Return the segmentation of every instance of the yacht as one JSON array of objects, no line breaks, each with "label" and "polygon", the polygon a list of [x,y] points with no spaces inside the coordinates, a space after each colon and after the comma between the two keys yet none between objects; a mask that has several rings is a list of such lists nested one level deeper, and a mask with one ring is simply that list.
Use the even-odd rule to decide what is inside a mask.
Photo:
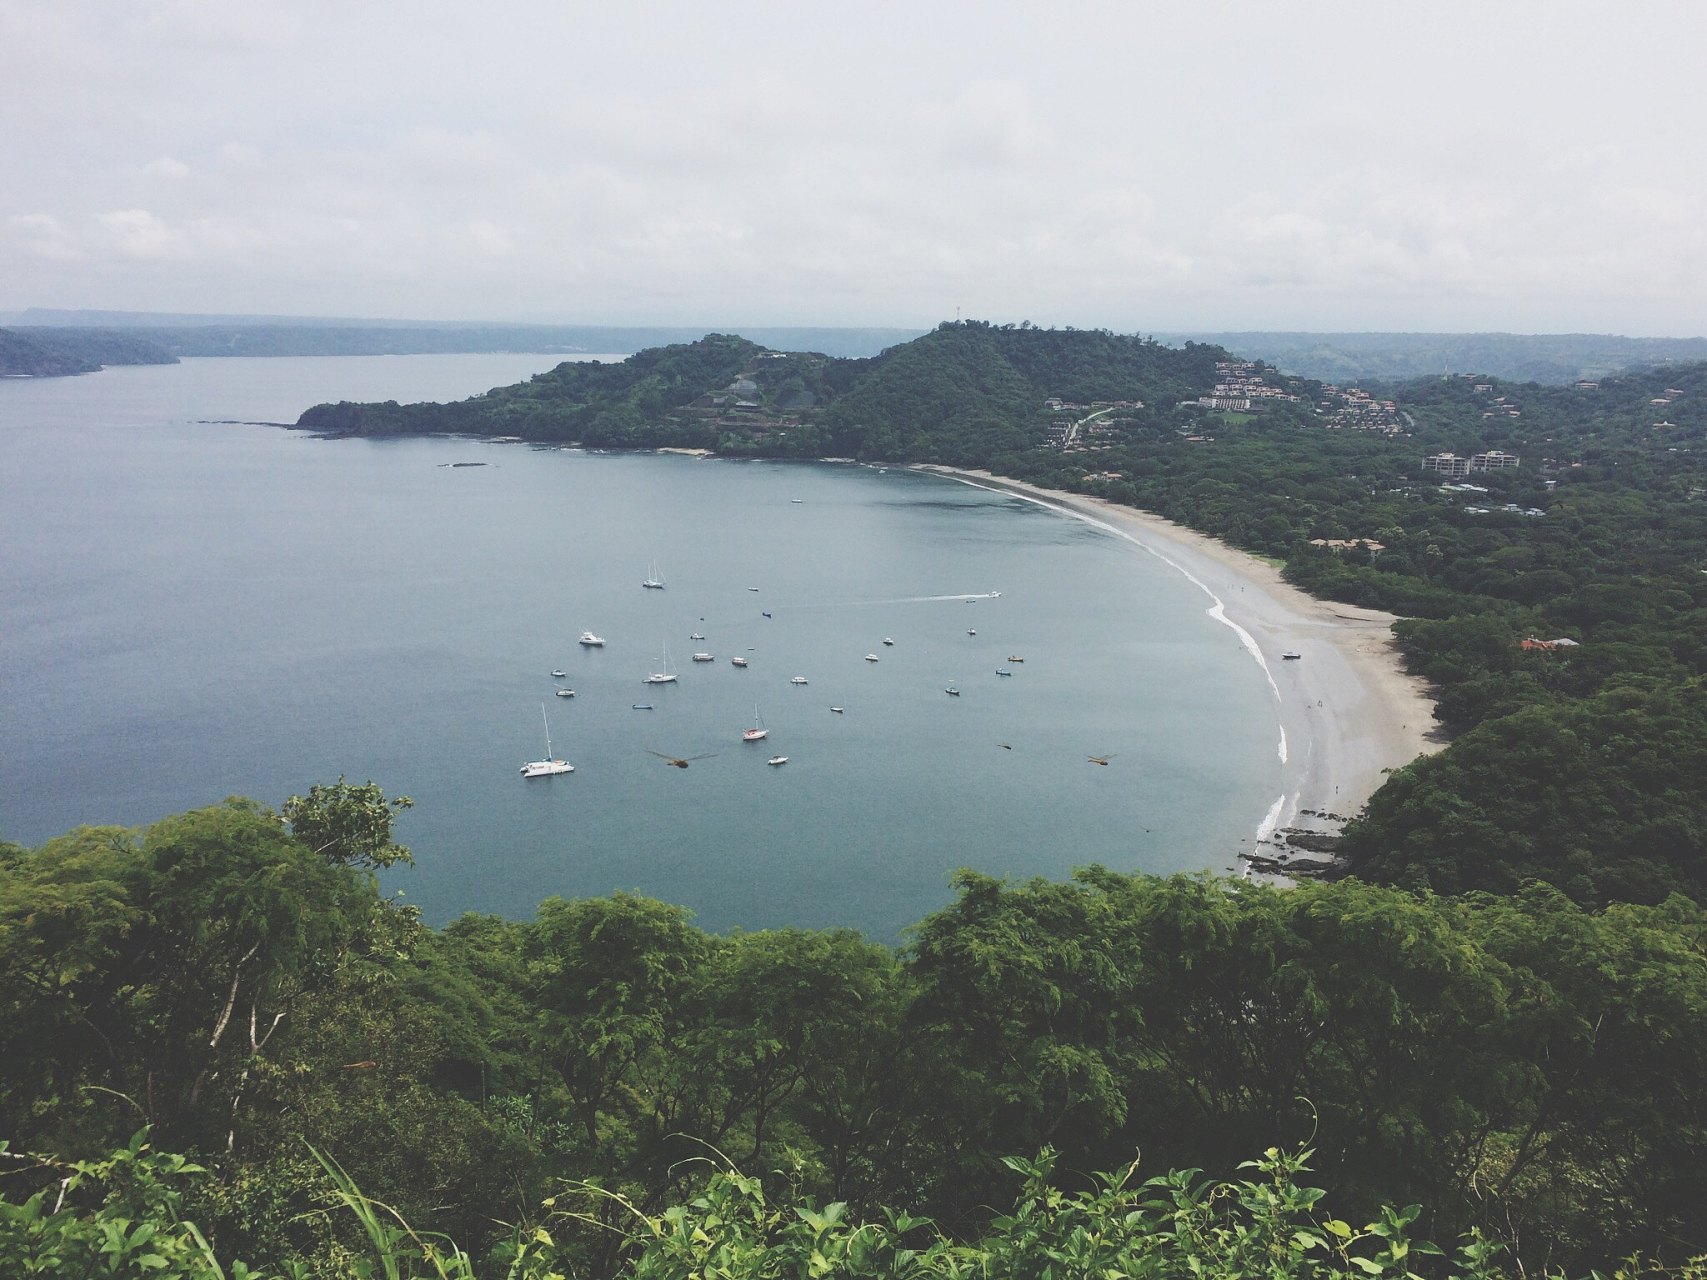
[{"label": "yacht", "polygon": [[958,689],[952,685],[945,689],[945,692],[952,697],[959,697],[960,693]]},{"label": "yacht", "polygon": [[555,696],[562,698],[571,698],[575,696],[575,690],[568,688],[561,688],[555,691]]},{"label": "yacht", "polygon": [[779,755],[768,759],[767,764],[771,766],[779,766],[787,763],[789,758],[783,755]]},{"label": "yacht", "polygon": [[555,678],[566,678],[566,671],[559,669],[555,669],[550,673]]},{"label": "yacht", "polygon": [[547,751],[544,759],[526,763],[518,771],[526,778],[549,776],[572,773],[574,767],[566,761],[554,757],[551,746],[548,721],[545,714],[545,705],[541,704],[542,720],[544,724]]},{"label": "yacht", "polygon": [[714,655],[707,653],[696,653],[691,656],[693,661],[699,663],[709,663],[714,661]]},{"label": "yacht", "polygon": [[865,657],[864,661],[876,663],[880,660],[877,654],[869,653]]},{"label": "yacht", "polygon": [[791,679],[791,684],[798,685],[806,685],[810,682],[804,676],[796,676]]},{"label": "yacht", "polygon": [[689,635],[689,639],[693,641],[701,641],[705,639],[705,636],[701,633],[696,632]]},{"label": "yacht", "polygon": [[740,656],[735,656],[730,659],[733,666],[744,668],[748,666],[748,660]]},{"label": "yacht", "polygon": [[647,579],[643,581],[642,586],[648,589],[663,589],[665,584],[659,576],[655,563],[650,567]]},{"label": "yacht", "polygon": [[892,647],[895,643],[892,638],[885,637],[883,641],[883,645]]},{"label": "yacht", "polygon": [[758,742],[768,736],[768,730],[764,725],[755,704],[755,718],[753,727],[743,731],[742,738],[743,742]]},{"label": "yacht", "polygon": [[1300,660],[1302,655],[1295,651],[1287,651],[1282,654],[1283,660]]},{"label": "yacht", "polygon": [[579,639],[579,643],[584,646],[593,647],[604,647],[606,642],[603,638],[598,637],[590,631],[583,631]]},{"label": "yacht", "polygon": [[644,678],[643,683],[650,684],[661,684],[677,682],[677,675],[670,670],[666,644],[663,653],[663,667],[661,671],[651,674]]}]

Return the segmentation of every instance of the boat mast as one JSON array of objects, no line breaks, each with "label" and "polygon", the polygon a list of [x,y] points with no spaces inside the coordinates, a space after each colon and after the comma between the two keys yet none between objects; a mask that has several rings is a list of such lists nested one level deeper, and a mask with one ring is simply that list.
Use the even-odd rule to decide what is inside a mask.
[{"label": "boat mast", "polygon": [[542,719],[545,729],[545,734],[547,746],[546,759],[552,759],[552,754],[551,741],[549,735],[549,724],[546,715],[545,704],[541,704]]}]

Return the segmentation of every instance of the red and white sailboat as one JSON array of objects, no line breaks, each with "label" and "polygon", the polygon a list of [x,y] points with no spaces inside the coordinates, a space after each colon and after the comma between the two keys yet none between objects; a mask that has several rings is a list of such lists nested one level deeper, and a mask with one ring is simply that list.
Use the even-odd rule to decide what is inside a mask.
[{"label": "red and white sailboat", "polygon": [[743,731],[742,738],[743,742],[754,742],[762,740],[768,736],[768,729],[764,727],[756,705],[755,706],[755,721],[753,727]]}]

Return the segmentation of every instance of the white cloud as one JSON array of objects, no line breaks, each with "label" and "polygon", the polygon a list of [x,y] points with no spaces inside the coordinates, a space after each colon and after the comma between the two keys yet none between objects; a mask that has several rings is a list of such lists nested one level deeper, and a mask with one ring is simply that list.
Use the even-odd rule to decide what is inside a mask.
[{"label": "white cloud", "polygon": [[1707,172],[1687,162],[1707,113],[1684,78],[1653,75],[1651,49],[1691,47],[1707,34],[1707,9],[1662,3],[1608,19],[1574,0],[1490,10],[1459,0],[1418,7],[1214,0],[1195,6],[872,3],[849,8],[771,4],[609,6],[574,0],[517,0],[477,9],[436,0],[175,0],[144,5],[120,23],[100,0],[0,0],[0,306],[59,305],[609,321],[927,323],[954,313],[1126,328],[1319,327],[1707,330]]}]

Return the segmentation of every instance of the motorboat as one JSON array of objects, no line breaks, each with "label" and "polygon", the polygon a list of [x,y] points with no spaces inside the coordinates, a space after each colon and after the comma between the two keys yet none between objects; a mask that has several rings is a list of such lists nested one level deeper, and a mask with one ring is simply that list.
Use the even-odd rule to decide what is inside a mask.
[{"label": "motorboat", "polygon": [[1013,655],[1009,655],[1007,661],[1016,664],[1024,664],[1025,658]]},{"label": "motorboat", "polygon": [[693,662],[708,663],[714,661],[713,655],[708,653],[695,653],[692,657]]},{"label": "motorboat", "polygon": [[977,632],[975,629],[968,629],[967,634],[970,636],[976,636]]},{"label": "motorboat", "polygon": [[753,727],[743,731],[742,738],[743,742],[754,742],[762,740],[768,736],[768,729],[764,726],[758,710],[755,704],[755,717]]},{"label": "motorboat", "polygon": [[944,690],[950,697],[957,697],[961,696],[959,690],[955,687],[951,685]]},{"label": "motorboat", "polygon": [[650,711],[654,709],[653,704],[647,703],[636,703],[631,705],[631,709],[638,710],[645,710]]},{"label": "motorboat", "polygon": [[803,499],[798,498],[794,498],[790,500],[792,504],[799,504],[803,503]]},{"label": "motorboat", "polygon": [[893,646],[895,642],[891,638],[885,637],[882,643],[885,646]]},{"label": "motorboat", "polygon": [[695,632],[690,635],[689,639],[693,641],[701,641],[706,638],[703,634]]},{"label": "motorboat", "polygon": [[526,778],[551,776],[574,772],[573,766],[566,761],[555,757],[552,750],[549,732],[549,724],[545,712],[545,705],[541,703],[542,721],[544,725],[547,751],[544,759],[524,763],[519,772]]},{"label": "motorboat", "polygon": [[748,666],[748,660],[740,656],[735,656],[731,658],[731,664],[735,666],[744,668]]},{"label": "motorboat", "polygon": [[770,758],[766,763],[771,766],[779,766],[787,763],[789,758],[787,756],[780,755]]},{"label": "motorboat", "polygon": [[555,691],[555,696],[562,698],[573,698],[575,695],[575,690],[567,688],[562,688]]},{"label": "motorboat", "polygon": [[750,592],[757,592],[761,589],[755,586],[746,589]]},{"label": "motorboat", "polygon": [[1302,655],[1295,651],[1287,651],[1282,654],[1283,660],[1300,660]]},{"label": "motorboat", "polygon": [[584,646],[591,647],[604,647],[606,643],[604,639],[597,636],[590,631],[584,631],[579,638],[579,643]]},{"label": "motorboat", "polygon": [[565,678],[567,673],[561,669],[554,669],[550,674],[555,678]]},{"label": "motorboat", "polygon": [[1005,676],[1010,677],[1014,674],[1011,669],[998,668],[995,673],[999,676]]},{"label": "motorboat", "polygon": [[832,713],[839,714],[844,714],[844,708],[837,706],[832,706],[830,709]]},{"label": "motorboat", "polygon": [[806,685],[810,682],[804,676],[796,676],[791,679],[791,684],[798,685]]},{"label": "motorboat", "polygon": [[766,618],[771,618],[772,616],[771,611],[762,611],[762,616]]},{"label": "motorboat", "polygon": [[869,653],[865,657],[864,661],[876,663],[880,660],[877,654]]}]

